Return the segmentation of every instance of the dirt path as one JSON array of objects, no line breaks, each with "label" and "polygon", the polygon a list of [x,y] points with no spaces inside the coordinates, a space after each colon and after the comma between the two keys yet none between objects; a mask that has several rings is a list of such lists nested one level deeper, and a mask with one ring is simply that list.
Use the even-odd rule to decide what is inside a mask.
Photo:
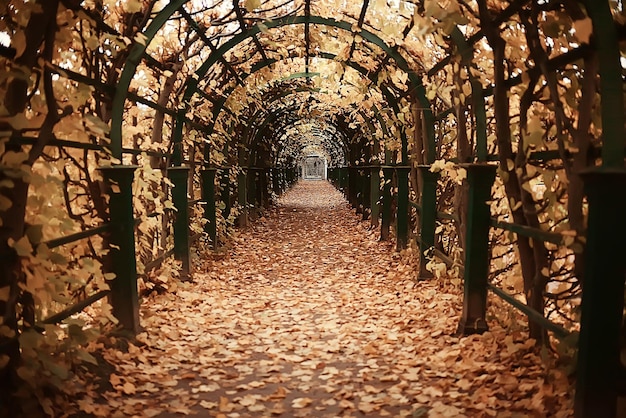
[{"label": "dirt path", "polygon": [[483,416],[514,417],[568,416],[570,412],[565,377],[557,372],[546,372],[522,333],[506,333],[496,325],[486,335],[461,338],[452,337],[458,321],[461,298],[454,286],[444,286],[439,282],[414,282],[414,268],[366,228],[348,208],[341,195],[324,181],[299,183],[280,200],[280,204],[254,225],[240,232],[229,255],[204,262],[204,270],[195,275],[193,284],[181,286],[175,295],[158,295],[142,303],[142,323],[146,329],[127,353],[111,352],[107,356],[117,367],[110,380],[113,386],[90,412],[107,416],[158,416],[163,418],[192,414],[203,417],[392,417]]}]

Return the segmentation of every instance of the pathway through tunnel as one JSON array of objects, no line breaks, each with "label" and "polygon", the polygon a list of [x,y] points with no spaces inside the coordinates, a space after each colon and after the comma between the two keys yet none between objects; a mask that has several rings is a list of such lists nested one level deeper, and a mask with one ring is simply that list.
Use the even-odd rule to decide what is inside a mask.
[{"label": "pathway through tunnel", "polygon": [[105,393],[86,395],[78,402],[93,405],[90,411],[103,416],[157,416],[256,417],[471,416],[569,416],[569,396],[556,390],[565,387],[563,375],[553,370],[549,377],[523,334],[503,330],[492,324],[492,331],[481,336],[453,337],[459,316],[460,296],[456,286],[439,281],[415,282],[415,267],[409,258],[393,251],[391,245],[380,241],[350,209],[340,193],[325,181],[301,181],[285,194],[274,208],[250,227],[239,231],[228,254],[206,258],[193,283],[181,284],[175,295],[155,295],[142,303],[142,324],[146,330],[123,352],[106,348],[105,357],[117,368],[108,375],[110,385]]}]

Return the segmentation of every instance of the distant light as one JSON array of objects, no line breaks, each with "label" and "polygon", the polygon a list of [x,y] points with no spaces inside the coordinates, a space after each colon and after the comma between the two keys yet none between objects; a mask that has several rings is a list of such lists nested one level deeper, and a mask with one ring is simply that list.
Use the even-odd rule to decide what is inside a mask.
[{"label": "distant light", "polygon": [[626,69],[626,57],[622,56],[623,57],[620,57],[621,66]]}]

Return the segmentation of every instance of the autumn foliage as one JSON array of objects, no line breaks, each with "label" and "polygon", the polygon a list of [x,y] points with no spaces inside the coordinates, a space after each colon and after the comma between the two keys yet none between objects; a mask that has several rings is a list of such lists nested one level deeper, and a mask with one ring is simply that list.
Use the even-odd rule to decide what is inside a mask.
[{"label": "autumn foliage", "polygon": [[[365,357],[332,366],[323,356],[334,354],[320,343],[319,352],[291,353],[264,348],[271,357],[296,363],[300,382],[358,378],[358,401],[328,383],[335,404],[325,404],[273,381],[275,391],[258,397],[250,392],[236,399],[221,391],[216,407],[219,413],[272,411],[271,401],[309,412],[315,408],[382,413],[389,397],[399,402],[390,414],[404,409],[403,391],[415,389],[416,374],[428,365],[401,361],[425,349],[434,364],[458,367],[459,376],[440,387],[434,381],[444,369],[430,370],[426,392],[410,394],[423,405],[452,392],[458,401],[433,405],[466,413],[501,411],[559,411],[567,377],[539,362],[531,346],[543,347],[546,358],[556,354],[566,364],[574,351],[583,282],[588,206],[579,172],[623,155],[604,152],[601,69],[594,19],[604,2],[459,0],[389,1],[294,1],[8,0],[0,2],[0,415],[52,414],[66,393],[93,396],[94,388],[65,387],[79,369],[98,363],[94,354],[114,355],[107,336],[118,327],[106,298],[84,311],[55,322],[55,314],[95,295],[105,295],[114,279],[108,189],[100,168],[115,165],[136,166],[132,185],[139,294],[152,297],[142,307],[145,322],[157,309],[175,310],[174,303],[196,303],[202,291],[218,303],[221,290],[241,298],[251,277],[237,277],[237,267],[205,254],[204,275],[198,289],[179,283],[180,263],[168,256],[174,242],[172,188],[167,168],[189,166],[190,235],[223,251],[249,251],[246,264],[257,255],[241,246],[233,227],[263,214],[285,183],[276,182],[282,170],[298,170],[306,156],[315,155],[334,167],[366,168],[399,165],[409,169],[412,231],[408,253],[428,253],[427,266],[436,280],[417,291],[404,258],[389,262],[408,271],[396,282],[378,282],[369,274],[348,286],[389,286],[416,308],[435,308],[422,295],[445,297],[434,318],[448,328],[457,313],[451,301],[462,282],[462,259],[468,244],[468,194],[464,164],[490,161],[499,168],[489,204],[495,227],[490,232],[490,283],[504,289],[545,317],[573,332],[573,339],[557,343],[536,320],[519,325],[519,314],[497,312],[502,328],[516,329],[502,341],[496,332],[479,337],[457,338],[412,326],[399,306],[372,334],[372,364]],[[423,177],[419,165],[438,175],[436,239],[432,248],[419,248]],[[130,380],[115,372],[107,380],[112,388],[109,403],[137,414],[142,403],[122,405],[119,395],[158,391],[148,382],[165,374]],[[217,242],[209,243],[205,232],[201,169],[219,170],[215,185]],[[392,356],[373,342],[381,340],[404,343],[409,351],[387,370],[401,381],[390,379],[383,390],[367,380],[378,372],[377,359]],[[609,1],[605,11],[618,40],[624,40],[625,13],[622,1]],[[197,369],[166,381],[189,385],[193,394],[215,392],[213,384],[197,380]],[[127,347],[127,355],[156,356],[154,336],[147,333]],[[457,361],[470,342],[502,356],[480,358],[470,365]],[[263,347],[259,335],[269,321],[252,322],[254,337],[237,336],[246,350]],[[252,287],[271,305],[273,278],[257,277]],[[324,256],[303,245],[306,262],[322,269]],[[471,379],[485,380],[485,393],[468,401]],[[98,398],[97,406],[77,405],[84,412],[107,415],[106,402]],[[526,395],[514,399],[494,387],[520,388]],[[509,370],[513,363],[529,363],[528,376]],[[267,357],[254,358],[263,373],[273,373]],[[238,375],[229,380],[254,389],[241,375],[253,372],[235,369]],[[361,333],[330,317],[335,331]],[[476,371],[508,371],[490,382]],[[378,250],[366,262],[373,266],[390,255]],[[193,397],[179,405],[181,412],[203,404]],[[281,255],[298,270],[297,251]],[[223,316],[236,316],[240,311],[222,305]],[[383,306],[378,295],[358,302]],[[379,184],[397,194],[397,181]],[[173,331],[170,340],[196,337]],[[241,308],[262,310],[255,300]],[[334,235],[352,234],[344,224]],[[222,270],[236,276],[217,279]],[[299,340],[322,338],[304,333]],[[436,353],[443,340],[449,348]],[[624,76],[623,56],[617,65]],[[293,278],[280,286],[296,286]],[[617,53],[624,44],[609,46]],[[310,309],[330,309],[326,303]],[[518,231],[534,231],[534,238]]]}]

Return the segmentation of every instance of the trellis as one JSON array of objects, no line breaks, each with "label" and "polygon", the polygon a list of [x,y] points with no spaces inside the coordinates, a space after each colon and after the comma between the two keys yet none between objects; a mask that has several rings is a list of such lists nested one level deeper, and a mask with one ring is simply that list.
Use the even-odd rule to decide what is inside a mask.
[{"label": "trellis", "polygon": [[[200,235],[190,233],[191,208],[201,204],[205,232],[214,247],[219,243],[218,224],[239,208],[239,225],[246,225],[251,213],[270,204],[271,194],[280,194],[297,179],[296,166],[304,148],[311,145],[323,148],[331,158],[329,177],[344,193],[354,208],[380,230],[381,239],[395,238],[398,250],[416,242],[422,258],[418,278],[429,278],[427,249],[451,266],[460,262],[438,248],[437,224],[456,222],[467,239],[462,261],[465,295],[459,333],[485,332],[488,289],[526,314],[531,321],[558,338],[567,338],[571,332],[489,282],[489,239],[494,230],[508,231],[536,242],[568,247],[566,236],[543,227],[499,220],[488,207],[499,161],[499,179],[512,172],[508,162],[547,164],[551,161],[569,162],[578,159],[576,150],[540,149],[523,156],[519,149],[502,155],[503,138],[510,136],[498,122],[510,117],[498,106],[512,88],[542,75],[542,71],[555,73],[592,54],[598,55],[603,144],[589,152],[602,160],[580,174],[587,186],[588,228],[585,251],[585,278],[579,339],[576,416],[614,417],[620,369],[619,339],[624,301],[624,245],[626,200],[619,191],[624,188],[624,71],[620,64],[619,40],[624,40],[624,26],[612,18],[609,2],[583,2],[593,25],[592,47],[587,41],[516,74],[494,73],[491,86],[483,86],[474,71],[477,49],[498,40],[498,27],[528,13],[564,13],[574,20],[582,20],[567,2],[512,1],[500,10],[484,1],[464,5],[471,29],[455,23],[448,29],[444,54],[429,65],[399,43],[392,44],[383,27],[374,27],[369,0],[362,1],[355,15],[318,16],[311,0],[283,2],[265,11],[245,10],[235,1],[217,20],[232,17],[229,34],[213,33],[202,15],[203,3],[175,0],[150,16],[144,30],[135,36],[115,86],[50,61],[45,68],[59,77],[93,87],[99,96],[112,101],[110,143],[81,142],[55,137],[45,141],[13,131],[9,143],[12,147],[51,147],[108,153],[121,164],[102,168],[109,198],[109,222],[47,243],[49,249],[101,234],[117,260],[110,292],[101,290],[41,323],[59,322],[93,302],[110,294],[114,312],[126,330],[139,330],[135,227],[138,222],[132,210],[134,163],[138,158],[153,158],[167,169],[175,214],[171,218],[172,248],[165,249],[145,267],[153,267],[171,255],[181,262],[183,277],[191,273],[190,246]],[[172,66],[154,56],[153,40],[174,20],[184,22],[203,53],[188,78],[177,80],[179,88],[162,103],[139,93],[134,84],[140,71],[149,69],[167,80]],[[340,63],[359,76],[373,102],[370,108],[342,107],[334,103],[319,108],[319,115],[303,124],[298,109],[331,100],[334,94],[314,84],[323,74],[314,67],[321,62]],[[126,132],[133,124],[130,109],[141,113],[146,108],[171,120],[171,141],[158,151],[136,145]],[[467,172],[467,215],[443,208],[443,177],[433,169],[441,158],[452,160]],[[445,139],[437,130],[451,117],[472,119],[472,142],[469,154],[455,159],[444,152]],[[467,106],[450,105],[428,91],[438,78],[445,81],[455,68],[468,74]],[[318,41],[324,36],[338,38],[342,33],[351,37],[348,47],[340,51],[324,50]],[[255,84],[258,78],[285,62],[302,67],[288,75],[276,74],[270,83]],[[443,22],[449,17],[432,15],[432,2],[418,2],[405,6],[423,19],[434,17]],[[399,35],[406,42],[419,19],[403,18],[399,11],[396,19],[404,23]],[[287,36],[301,34],[303,45],[277,53],[278,42],[296,42]],[[87,10],[87,18],[111,34],[117,31]],[[302,140],[292,133],[300,125],[309,130]],[[390,69],[404,75],[404,82],[393,81]],[[494,51],[494,61],[505,59],[504,48]],[[489,135],[495,136],[499,154],[494,154]],[[244,99],[248,89],[257,90],[255,98]]]}]

